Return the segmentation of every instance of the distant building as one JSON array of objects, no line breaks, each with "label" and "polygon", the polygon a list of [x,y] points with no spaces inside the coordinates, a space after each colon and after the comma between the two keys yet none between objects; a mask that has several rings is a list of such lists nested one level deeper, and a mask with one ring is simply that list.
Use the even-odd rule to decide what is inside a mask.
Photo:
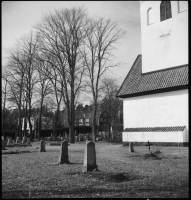
[{"label": "distant building", "polygon": [[142,55],[138,55],[134,63],[121,86],[118,92],[117,96],[123,99],[124,126],[123,137],[123,142],[147,142],[148,140],[152,142],[171,143],[188,143],[189,128],[188,117],[188,1],[140,1],[141,31],[142,51]]},{"label": "distant building", "polygon": [[[85,107],[77,108],[75,111],[75,121],[74,125],[75,125],[76,134],[83,133],[89,133],[92,131],[93,121],[93,106],[90,106],[86,105]],[[96,119],[98,127],[98,135],[101,135],[106,138],[108,137],[109,129],[109,122],[108,120],[110,119],[109,115],[106,111],[101,109],[99,105],[98,107],[97,115]],[[66,108],[63,112],[62,110],[63,125],[64,127],[68,127],[67,111]]]}]

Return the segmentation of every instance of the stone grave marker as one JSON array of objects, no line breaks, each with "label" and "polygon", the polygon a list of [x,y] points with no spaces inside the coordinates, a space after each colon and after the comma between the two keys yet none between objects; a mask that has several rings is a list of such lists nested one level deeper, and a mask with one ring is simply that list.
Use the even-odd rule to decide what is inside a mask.
[{"label": "stone grave marker", "polygon": [[7,143],[7,145],[10,145],[12,143],[12,139],[13,138],[9,137]]},{"label": "stone grave marker", "polygon": [[16,143],[19,143],[19,137],[16,138]]},{"label": "stone grave marker", "polygon": [[4,136],[2,136],[2,140],[4,140]]},{"label": "stone grave marker", "polygon": [[84,145],[86,145],[84,155],[84,164],[82,170],[82,172],[93,171],[95,169],[97,172],[98,168],[98,167],[96,163],[96,158],[95,143],[93,141],[89,141]]},{"label": "stone grave marker", "polygon": [[30,144],[30,138],[27,138],[27,144]]},{"label": "stone grave marker", "polygon": [[69,160],[68,151],[68,142],[65,140],[61,142],[61,147],[59,160],[59,164],[65,164],[63,163],[70,164]]},{"label": "stone grave marker", "polygon": [[130,152],[134,152],[134,146],[133,142],[130,142],[129,145],[129,150]]},{"label": "stone grave marker", "polygon": [[5,147],[5,140],[2,140],[2,150],[6,150]]},{"label": "stone grave marker", "polygon": [[45,148],[45,144],[44,140],[41,140],[40,143],[40,152],[46,152]]},{"label": "stone grave marker", "polygon": [[27,136],[24,136],[22,142],[22,143],[26,143],[27,138],[25,137]]}]

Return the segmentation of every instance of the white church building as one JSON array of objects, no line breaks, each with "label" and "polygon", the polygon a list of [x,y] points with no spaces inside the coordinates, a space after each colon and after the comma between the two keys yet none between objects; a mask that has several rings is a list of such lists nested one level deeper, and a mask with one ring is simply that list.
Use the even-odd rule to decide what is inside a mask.
[{"label": "white church building", "polygon": [[188,110],[188,1],[140,1],[141,33],[142,51],[142,55],[138,55],[125,79],[122,84],[116,96],[123,99],[123,118],[124,129],[122,135],[123,142],[146,142],[148,141],[152,143],[181,143],[187,146],[189,133]]}]

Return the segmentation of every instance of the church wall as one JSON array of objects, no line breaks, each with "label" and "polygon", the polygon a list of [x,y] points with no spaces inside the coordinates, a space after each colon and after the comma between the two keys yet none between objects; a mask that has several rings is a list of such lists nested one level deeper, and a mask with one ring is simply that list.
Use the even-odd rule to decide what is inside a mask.
[{"label": "church wall", "polygon": [[188,89],[176,91],[148,95],[129,98],[124,98],[123,101],[124,125],[124,129],[127,128],[151,127],[177,126],[186,126],[187,133],[189,132],[188,121]]},{"label": "church wall", "polygon": [[[160,21],[160,7],[161,1],[144,1],[140,3],[141,21],[141,31],[142,53],[142,73],[168,68],[181,65],[188,64],[188,9],[179,13],[178,8],[178,1],[171,1],[172,18],[168,19],[164,21]],[[153,8],[154,23],[148,25],[147,16],[147,12],[149,8]],[[188,8],[188,4],[185,0],[185,3]]]},{"label": "church wall", "polygon": [[122,141],[125,142],[160,142],[168,142],[175,143],[173,142],[179,143],[188,142],[188,139],[184,137],[185,131],[179,131],[175,132],[123,132],[122,135]]}]

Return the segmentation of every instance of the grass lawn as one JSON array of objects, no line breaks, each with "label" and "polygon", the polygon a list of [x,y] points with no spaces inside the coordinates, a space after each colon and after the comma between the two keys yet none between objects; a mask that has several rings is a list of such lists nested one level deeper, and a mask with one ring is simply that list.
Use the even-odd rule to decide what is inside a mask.
[{"label": "grass lawn", "polygon": [[156,154],[149,155],[148,147],[144,146],[134,146],[135,153],[129,152],[129,147],[121,144],[111,143],[101,141],[96,143],[96,155],[98,171],[89,172],[83,173],[82,171],[85,142],[79,142],[68,145],[69,158],[70,164],[56,164],[59,158],[60,152],[60,146],[51,146],[46,141],[46,152],[39,152],[39,142],[33,142],[31,147],[6,147],[7,150],[2,150],[2,198],[45,198],[96,197],[106,198],[104,197],[125,198],[188,198],[189,189],[188,188],[189,181],[188,166],[188,147],[180,147],[180,152],[178,147],[167,147],[151,146],[151,151]]}]

